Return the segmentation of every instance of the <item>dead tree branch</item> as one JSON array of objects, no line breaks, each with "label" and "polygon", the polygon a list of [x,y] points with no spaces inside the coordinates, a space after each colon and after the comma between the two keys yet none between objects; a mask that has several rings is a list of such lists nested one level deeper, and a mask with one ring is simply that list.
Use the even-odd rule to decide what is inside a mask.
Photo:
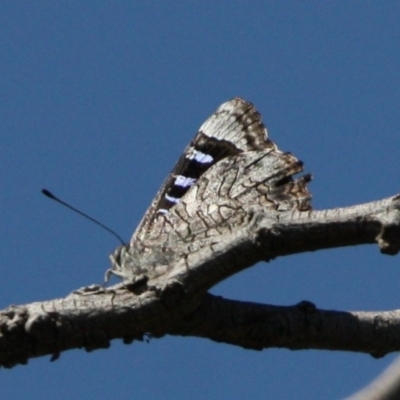
[{"label": "dead tree branch", "polygon": [[293,211],[274,214],[257,209],[249,215],[248,223],[235,230],[228,230],[217,239],[203,239],[197,250],[178,260],[165,271],[140,280],[129,286],[119,285],[105,289],[99,286],[88,287],[74,292],[65,298],[19,306],[11,306],[0,313],[0,366],[8,367],[27,362],[32,357],[50,355],[55,359],[63,351],[76,348],[91,350],[108,347],[112,339],[122,338],[126,343],[145,338],[156,338],[166,335],[195,336],[256,350],[270,348],[342,350],[367,353],[379,358],[388,353],[400,350],[400,311],[374,312],[336,311],[321,310],[307,301],[291,307],[281,307],[228,300],[208,294],[207,291],[217,283],[261,260],[271,260],[279,256],[328,248],[371,243],[377,243],[382,253],[395,254],[400,250],[400,195],[379,201],[346,208],[320,211]]}]

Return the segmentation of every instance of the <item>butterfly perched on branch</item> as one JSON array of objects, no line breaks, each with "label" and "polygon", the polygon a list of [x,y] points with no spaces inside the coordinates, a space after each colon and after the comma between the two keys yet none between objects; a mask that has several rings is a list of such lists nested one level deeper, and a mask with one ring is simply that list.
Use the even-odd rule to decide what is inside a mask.
[{"label": "butterfly perched on branch", "polygon": [[267,131],[253,105],[240,98],[234,98],[220,106],[203,124],[184,152],[158,192],[128,244],[121,246],[111,255],[112,267],[108,272],[122,278],[125,284],[131,284],[144,277],[147,279],[165,272],[175,262],[204,246],[217,242],[225,234],[244,224],[258,210],[268,210],[272,213],[291,210],[305,211],[311,209],[310,200],[311,196],[306,187],[312,176],[308,175],[295,179],[291,176],[302,171],[302,163],[291,154],[280,151],[268,137]]}]

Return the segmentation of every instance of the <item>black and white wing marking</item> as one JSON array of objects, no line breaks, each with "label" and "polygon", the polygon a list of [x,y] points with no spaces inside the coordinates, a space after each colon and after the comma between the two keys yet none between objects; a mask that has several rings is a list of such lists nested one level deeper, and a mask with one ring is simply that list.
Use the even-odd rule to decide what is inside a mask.
[{"label": "black and white wing marking", "polygon": [[177,204],[186,193],[207,170],[222,159],[237,155],[243,152],[262,150],[276,150],[275,144],[268,139],[267,130],[261,121],[261,117],[252,104],[240,98],[234,98],[220,106],[203,124],[180,158],[172,171],[163,184],[131,239],[131,243],[140,240],[144,240],[151,230],[154,220],[161,214],[166,214],[170,208]]}]

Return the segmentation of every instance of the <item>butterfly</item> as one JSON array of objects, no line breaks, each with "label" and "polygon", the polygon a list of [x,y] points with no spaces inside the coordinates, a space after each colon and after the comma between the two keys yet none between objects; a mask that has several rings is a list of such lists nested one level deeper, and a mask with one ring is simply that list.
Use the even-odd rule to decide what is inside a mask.
[{"label": "butterfly", "polygon": [[291,210],[307,211],[311,209],[311,197],[306,184],[312,179],[309,174],[296,179],[292,177],[303,170],[303,163],[290,153],[280,151],[276,145],[268,138],[268,134],[259,114],[251,103],[238,97],[222,104],[201,126],[166,179],[146,212],[128,244],[121,246],[110,256],[112,268],[106,273],[118,276],[128,285],[162,274],[178,260],[196,250],[211,243],[216,243],[227,230],[231,231],[241,226],[258,210],[267,210],[273,213]]}]

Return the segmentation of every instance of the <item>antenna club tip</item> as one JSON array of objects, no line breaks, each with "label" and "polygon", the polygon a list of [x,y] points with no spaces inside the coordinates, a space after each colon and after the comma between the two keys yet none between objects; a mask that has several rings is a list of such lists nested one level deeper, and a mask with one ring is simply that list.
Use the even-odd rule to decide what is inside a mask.
[{"label": "antenna club tip", "polygon": [[43,195],[48,196],[46,197],[52,198],[54,199],[55,197],[50,191],[44,188],[41,191]]}]

